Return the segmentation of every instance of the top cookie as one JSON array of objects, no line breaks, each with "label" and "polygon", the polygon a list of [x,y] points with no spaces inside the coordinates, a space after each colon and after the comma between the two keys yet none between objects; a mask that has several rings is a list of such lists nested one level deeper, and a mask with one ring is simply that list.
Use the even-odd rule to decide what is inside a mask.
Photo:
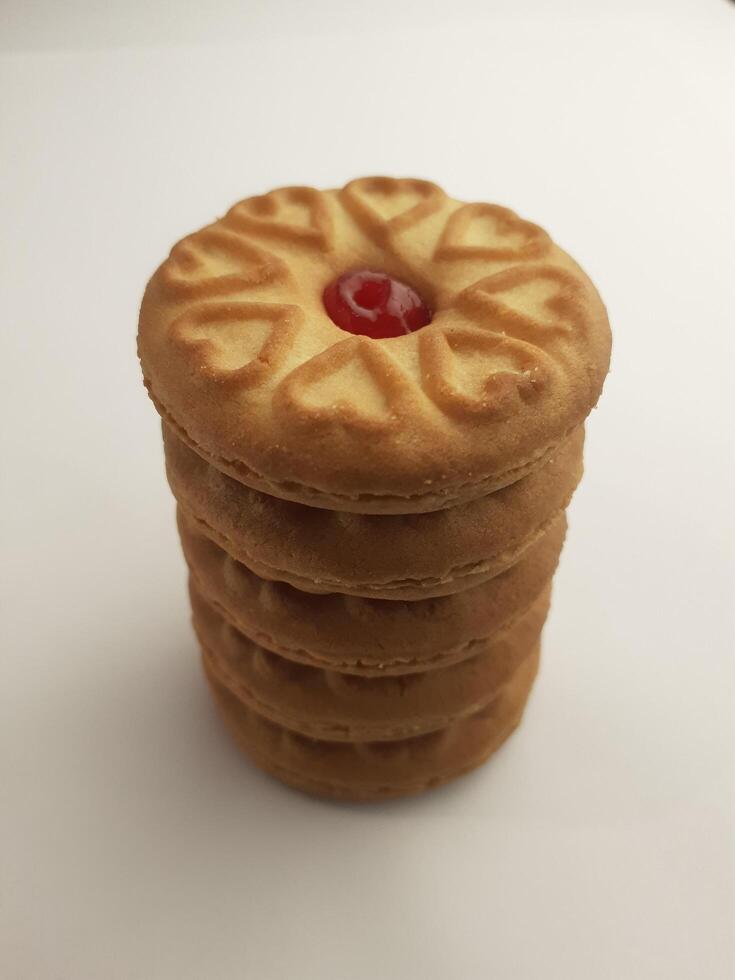
[{"label": "top cookie", "polygon": [[[283,188],[237,203],[223,218],[179,242],[148,284],[141,307],[138,344],[146,385],[159,412],[200,455],[241,482],[276,496],[324,508],[369,513],[404,513],[436,510],[478,497],[514,481],[540,463],[584,419],[598,399],[609,364],[610,334],[605,308],[588,277],[539,227],[496,205],[458,202],[424,180],[375,177],[354,180],[340,190],[320,191],[306,187]],[[325,288],[353,268],[384,272],[416,289],[434,314],[430,323],[411,333],[379,340],[346,332],[329,319],[322,299]]]}]

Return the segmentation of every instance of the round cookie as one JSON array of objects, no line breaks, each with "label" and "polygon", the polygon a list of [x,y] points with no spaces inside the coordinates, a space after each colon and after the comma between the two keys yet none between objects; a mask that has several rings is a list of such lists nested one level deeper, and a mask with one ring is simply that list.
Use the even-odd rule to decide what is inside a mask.
[{"label": "round cookie", "polygon": [[167,472],[171,489],[190,522],[260,577],[287,582],[300,590],[315,593],[337,592],[363,597],[412,600],[455,593],[493,577],[517,561],[566,507],[582,474],[583,429],[576,430],[545,464],[512,485],[473,501],[433,513],[404,515],[364,515],[328,511],[288,502],[252,490],[213,468],[176,438],[168,427],[164,426]]},{"label": "round cookie", "polygon": [[[520,478],[555,450],[583,421],[599,397],[609,361],[610,333],[604,306],[588,277],[540,228],[493,204],[461,204],[429,181],[365,177],[334,191],[287,187],[238,203],[221,219],[179,242],[148,284],[140,311],[139,350],[146,385],[160,413],[192,449],[240,482],[275,496],[323,508],[362,513],[428,512],[480,497]],[[433,310],[433,321],[415,332],[381,341],[346,333],[328,318],[321,294],[340,275],[359,266],[387,273],[417,289]]]},{"label": "round cookie", "polygon": [[357,677],[321,668],[302,666],[255,645],[223,619],[190,582],[193,622],[209,671],[247,706],[284,727],[315,738],[339,741],[394,740],[437,730],[486,706],[514,676],[516,668],[538,643],[550,602],[550,586],[506,632],[490,641],[472,657],[448,667],[408,675],[373,678]]},{"label": "round cookie", "polygon": [[349,743],[315,739],[295,733],[268,720],[243,704],[210,670],[205,658],[204,669],[224,723],[240,748],[255,764],[284,783],[311,794],[346,800],[371,801],[418,793],[442,784],[482,764],[505,740],[519,724],[538,669],[539,653],[538,647],[517,669],[511,681],[491,703],[474,714],[456,721],[438,731],[406,739]]},{"label": "round cookie", "polygon": [[179,511],[179,528],[184,554],[196,589],[216,612],[253,643],[298,663],[364,677],[404,675],[457,663],[485,649],[488,640],[512,627],[550,585],[564,540],[566,528],[565,514],[556,519],[541,540],[531,546],[520,561],[489,581],[450,596],[409,602],[358,598],[338,594],[316,595],[303,592],[285,583],[262,580],[200,532]]}]

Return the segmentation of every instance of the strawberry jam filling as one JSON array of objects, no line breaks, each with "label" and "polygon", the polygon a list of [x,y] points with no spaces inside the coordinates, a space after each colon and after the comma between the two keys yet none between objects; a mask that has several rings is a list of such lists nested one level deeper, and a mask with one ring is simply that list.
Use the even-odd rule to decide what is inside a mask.
[{"label": "strawberry jam filling", "polygon": [[416,291],[406,284],[384,273],[365,269],[358,269],[346,273],[328,285],[323,294],[323,302],[327,312],[334,323],[347,332],[364,335],[376,339],[395,337],[413,332],[428,324],[432,318],[432,312]]}]

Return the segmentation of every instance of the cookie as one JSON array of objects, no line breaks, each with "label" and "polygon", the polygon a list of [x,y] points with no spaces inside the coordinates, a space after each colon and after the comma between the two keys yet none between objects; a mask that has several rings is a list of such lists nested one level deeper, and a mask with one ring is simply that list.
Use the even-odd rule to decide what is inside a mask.
[{"label": "cookie", "polygon": [[[514,482],[548,458],[583,421],[598,399],[609,364],[610,332],[604,307],[590,280],[541,228],[494,204],[457,202],[426,180],[382,178],[355,179],[340,190],[284,188],[239,202],[223,218],[179,242],[149,282],[140,310],[138,347],[146,385],[159,412],[181,439],[218,469],[251,488],[316,507],[361,513],[421,513],[471,501]],[[364,278],[357,298],[384,279],[391,296],[414,295],[432,321],[387,339],[374,339],[339,325],[337,310],[325,307],[325,299],[360,271]],[[376,310],[374,296],[361,307],[365,324]]]},{"label": "cookie", "polygon": [[550,586],[546,587],[542,595],[505,633],[485,643],[474,656],[448,667],[400,676],[366,678],[294,663],[253,643],[228,623],[198,592],[194,583],[190,583],[193,623],[210,673],[251,709],[286,728],[314,738],[341,741],[394,740],[437,730],[488,705],[512,678],[518,665],[536,648],[549,606]]},{"label": "cookie", "polygon": [[459,662],[484,649],[489,640],[508,628],[533,605],[548,587],[556,567],[567,529],[563,513],[516,564],[491,580],[450,596],[410,602],[349,597],[341,594],[314,595],[300,591],[287,584],[260,579],[195,528],[180,511],[179,528],[183,549],[196,590],[216,612],[253,643],[297,663],[365,677],[377,677],[423,671]]},{"label": "cookie", "polygon": [[427,734],[391,741],[344,742],[313,738],[296,733],[267,719],[247,706],[218,679],[204,658],[204,669],[224,723],[238,745],[255,764],[281,781],[310,794],[354,801],[373,801],[417,793],[442,784],[479,766],[498,748],[519,724],[538,668],[539,652],[538,646],[517,668],[511,680],[489,704],[473,714],[456,720],[445,728]]},{"label": "cookie", "polygon": [[169,483],[188,521],[261,578],[286,582],[301,590],[314,593],[338,593],[374,598],[412,600],[451,594],[484,582],[513,565],[543,534],[566,507],[582,473],[583,429],[576,430],[544,465],[508,487],[456,507],[426,514],[398,515],[363,515],[313,508],[269,496],[246,487],[209,465],[164,426],[164,439]]}]

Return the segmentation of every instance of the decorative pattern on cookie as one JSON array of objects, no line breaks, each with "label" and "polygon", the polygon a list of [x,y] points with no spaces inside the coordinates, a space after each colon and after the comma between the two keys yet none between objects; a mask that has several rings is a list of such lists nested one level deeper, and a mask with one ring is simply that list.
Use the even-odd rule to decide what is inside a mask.
[{"label": "decorative pattern on cookie", "polygon": [[452,213],[447,222],[436,249],[434,257],[438,260],[461,261],[467,259],[477,259],[489,261],[506,261],[539,259],[548,253],[551,247],[551,240],[545,231],[535,224],[521,219],[510,209],[491,204],[476,203],[463,205]]},{"label": "decorative pattern on cookie", "polygon": [[442,206],[445,194],[438,186],[428,181],[408,178],[371,177],[353,180],[344,187],[340,195],[341,202],[368,236],[383,247],[401,233],[405,233]]},{"label": "decorative pattern on cookie", "polygon": [[293,243],[327,253],[334,247],[334,231],[330,211],[321,193],[310,187],[287,187],[241,201],[231,208],[223,223],[241,232],[264,238],[273,238],[288,244]]},{"label": "decorative pattern on cookie", "polygon": [[200,377],[209,379],[221,389],[240,391],[261,385],[287,358],[304,316],[298,307],[259,303],[235,303],[213,302],[187,311],[175,320],[171,327],[171,334],[175,341],[197,356]]},{"label": "decorative pattern on cookie", "polygon": [[[173,248],[168,261],[161,270],[160,279],[163,292],[174,302],[192,299],[207,299],[221,295],[244,293],[248,290],[275,282],[288,280],[288,267],[281,260],[250,242],[243,236],[218,225],[212,225],[184,239]],[[195,306],[193,311],[195,315],[208,307]]]},{"label": "decorative pattern on cookie", "polygon": [[[283,188],[237,203],[224,218],[179,242],[149,283],[140,312],[139,349],[146,384],[159,411],[184,441],[216,466],[251,487],[314,506],[365,513],[402,513],[438,510],[483,495],[508,484],[540,463],[586,416],[598,398],[609,362],[610,334],[604,307],[585,273],[539,227],[494,204],[461,204],[426,180],[373,177],[351,181],[343,189]],[[434,315],[430,323],[400,335],[355,336],[331,321],[322,297],[326,288],[354,269],[372,270],[418,293]],[[366,322],[379,315],[377,298],[358,299]]]}]

